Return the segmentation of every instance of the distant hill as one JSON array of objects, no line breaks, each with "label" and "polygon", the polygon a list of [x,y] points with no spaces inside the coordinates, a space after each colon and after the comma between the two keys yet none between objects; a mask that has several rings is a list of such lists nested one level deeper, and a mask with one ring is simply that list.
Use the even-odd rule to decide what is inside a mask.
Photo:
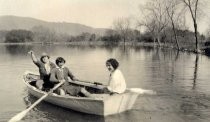
[{"label": "distant hill", "polygon": [[58,33],[61,33],[76,36],[74,35],[78,35],[84,32],[94,33],[99,35],[103,35],[107,29],[101,28],[93,28],[89,26],[87,26],[80,24],[75,23],[59,22],[49,22],[32,18],[26,17],[8,16],[0,16],[0,30],[6,30],[19,29],[23,29],[30,30],[35,27],[40,26],[42,26],[54,31]]}]

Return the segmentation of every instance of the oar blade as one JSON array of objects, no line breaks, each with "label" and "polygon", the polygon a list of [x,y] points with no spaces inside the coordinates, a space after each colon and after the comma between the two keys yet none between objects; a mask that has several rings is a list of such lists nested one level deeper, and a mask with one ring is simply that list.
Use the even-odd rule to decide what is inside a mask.
[{"label": "oar blade", "polygon": [[19,113],[10,119],[8,122],[17,122],[21,120],[27,113],[29,111],[26,110],[24,111],[23,111]]},{"label": "oar blade", "polygon": [[143,94],[154,95],[158,94],[154,91],[152,90],[147,90],[139,88],[129,88],[128,90],[132,92],[138,93],[139,94]]},{"label": "oar blade", "polygon": [[40,98],[28,108],[25,110],[21,112],[15,116],[11,118],[8,122],[16,122],[21,120],[27,113],[28,112],[34,107],[38,104],[44,99],[51,93],[56,89],[61,86],[61,85],[65,83],[66,82],[61,82],[58,84],[51,90]]}]

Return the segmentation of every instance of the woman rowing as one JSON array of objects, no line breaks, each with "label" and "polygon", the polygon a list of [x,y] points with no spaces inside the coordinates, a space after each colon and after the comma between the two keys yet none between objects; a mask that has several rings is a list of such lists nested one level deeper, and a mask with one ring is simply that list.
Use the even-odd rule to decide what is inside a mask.
[{"label": "woman rowing", "polygon": [[64,58],[60,57],[59,56],[56,60],[56,63],[57,67],[52,70],[50,77],[50,82],[54,84],[58,84],[60,82],[64,82],[64,84],[59,88],[58,93],[61,95],[65,95],[67,94],[73,96],[78,96],[81,92],[82,94],[81,90],[81,87],[77,86],[75,86],[69,83],[68,81],[70,80],[74,81],[78,81],[78,79],[73,75],[69,69],[70,68],[68,68],[64,66],[65,62],[66,62]]}]

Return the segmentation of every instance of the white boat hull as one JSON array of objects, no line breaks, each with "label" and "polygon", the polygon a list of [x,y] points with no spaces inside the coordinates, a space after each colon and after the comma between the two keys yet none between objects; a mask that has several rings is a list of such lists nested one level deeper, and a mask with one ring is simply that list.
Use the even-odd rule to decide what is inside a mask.
[{"label": "white boat hull", "polygon": [[[66,108],[81,112],[85,113],[98,115],[105,116],[109,115],[114,114],[120,113],[131,109],[135,102],[138,96],[138,94],[134,92],[128,91],[124,92],[126,93],[120,94],[115,94],[107,97],[99,98],[101,99],[96,99],[84,97],[65,96],[55,95],[51,94],[44,99],[44,101],[60,106]],[[27,85],[29,93],[38,98],[39,98],[45,94],[45,92],[39,90],[29,84],[28,81],[23,82]]]}]

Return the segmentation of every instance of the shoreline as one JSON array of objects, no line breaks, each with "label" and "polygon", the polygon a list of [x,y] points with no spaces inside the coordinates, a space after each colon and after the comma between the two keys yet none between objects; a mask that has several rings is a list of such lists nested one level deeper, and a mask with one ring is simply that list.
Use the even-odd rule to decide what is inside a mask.
[{"label": "shoreline", "polygon": [[[7,43],[1,42],[0,45],[31,45],[36,44],[41,45],[39,44],[44,45],[65,45],[63,44],[68,45],[115,45],[124,46],[124,42],[114,43],[110,42],[96,41],[88,42],[84,41],[80,41],[78,42],[45,42],[47,43],[39,42],[32,42],[16,43]],[[152,43],[148,42],[125,42],[125,46],[129,45],[142,46],[158,46],[158,44],[154,44],[152,41]],[[161,47],[163,46],[162,44]]]},{"label": "shoreline", "polygon": [[154,47],[158,47],[162,48],[171,49],[183,52],[189,52],[197,54],[201,54],[205,55],[205,53],[204,49],[200,50],[197,52],[196,53],[195,49],[186,48],[182,47],[183,48],[178,49],[174,46],[168,45],[163,45],[163,44],[159,46],[156,42],[155,44],[152,42],[125,42],[125,45],[124,42],[113,43],[109,42],[97,41],[88,42],[84,41],[80,41],[78,42],[44,42],[46,43],[40,42],[32,42],[16,43],[0,43],[0,45],[81,45],[83,46],[88,45],[103,46],[101,45],[114,46],[143,46]]}]

